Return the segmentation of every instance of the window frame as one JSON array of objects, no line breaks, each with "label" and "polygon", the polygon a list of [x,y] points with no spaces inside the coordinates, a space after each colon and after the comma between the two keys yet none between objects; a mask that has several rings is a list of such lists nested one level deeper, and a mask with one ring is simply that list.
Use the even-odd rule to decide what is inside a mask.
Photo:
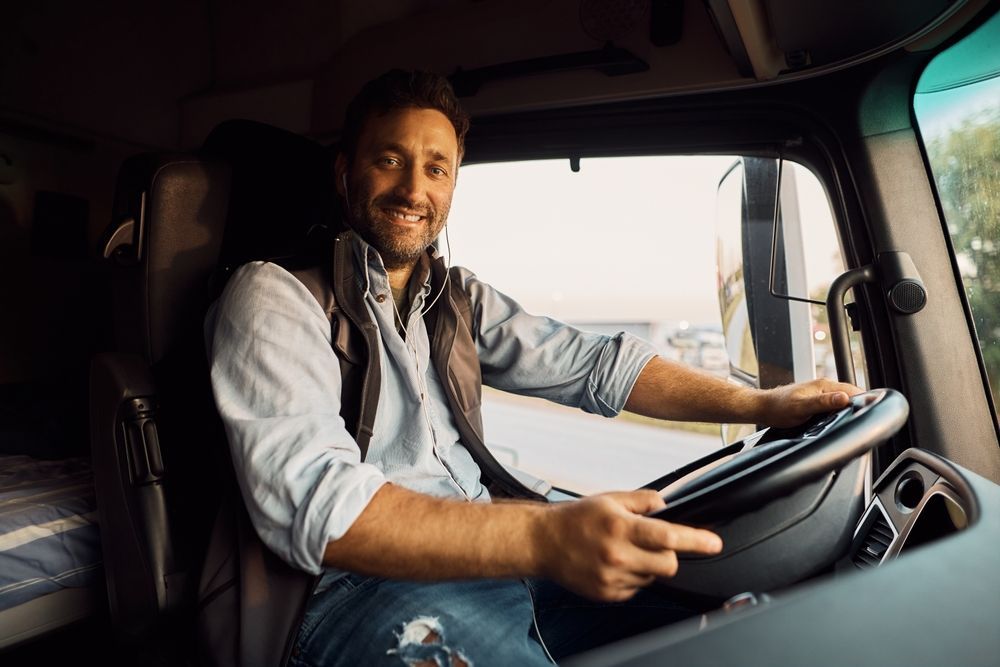
[{"label": "window frame", "polygon": [[[926,140],[922,131],[916,109],[917,89],[920,79],[936,59],[972,35],[993,17],[987,17],[982,24],[967,27],[935,52],[916,72],[908,102],[914,132],[943,231],[943,236],[949,252],[955,281],[959,288],[959,296],[965,315],[967,329],[973,341],[983,389],[997,437],[1000,442],[1000,415],[994,395],[994,391],[1000,397],[1000,386],[992,388],[980,337],[975,322],[975,314],[969,299],[958,257],[939,190],[937,178],[933,170]],[[984,80],[973,80],[961,85],[953,86],[955,90],[980,83]],[[1000,81],[1000,73],[996,73],[989,80]]]}]

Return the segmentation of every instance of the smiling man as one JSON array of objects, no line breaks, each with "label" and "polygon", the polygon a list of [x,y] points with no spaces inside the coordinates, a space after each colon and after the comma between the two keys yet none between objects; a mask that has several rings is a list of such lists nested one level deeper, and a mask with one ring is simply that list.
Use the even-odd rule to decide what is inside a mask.
[{"label": "smiling man", "polygon": [[447,117],[437,110],[409,108],[388,111],[384,115],[369,119],[350,160],[345,152],[339,155],[336,166],[341,196],[348,196],[342,179],[350,174],[351,179],[347,187],[356,193],[349,203],[349,217],[362,237],[379,250],[387,269],[411,269],[444,227],[449,211],[459,160],[455,131]]},{"label": "smiling man", "polygon": [[413,269],[446,224],[460,158],[456,130],[449,119],[436,109],[408,107],[390,110],[379,116],[349,119],[348,123],[362,123],[364,128],[356,139],[357,144],[339,154],[335,168],[340,195],[346,200],[348,222],[365,241],[378,250],[384,267],[388,273],[399,327],[405,332],[400,313],[407,312],[409,303],[407,286]]},{"label": "smiling man", "polygon": [[265,544],[291,566],[318,576],[294,642],[294,665],[407,664],[538,664],[685,617],[689,612],[645,589],[655,578],[675,575],[678,552],[714,554],[724,547],[713,533],[644,517],[664,504],[651,490],[606,494],[569,503],[547,504],[509,476],[484,449],[478,398],[481,384],[548,399],[612,418],[624,408],[656,418],[794,425],[814,414],[845,406],[856,388],[823,380],[765,391],[743,388],[657,357],[649,345],[627,334],[606,336],[583,332],[548,318],[534,316],[463,268],[447,267],[431,245],[446,224],[469,123],[445,79],[434,74],[393,71],[367,84],[348,109],[335,176],[351,229],[334,242],[334,272],[363,305],[356,315],[377,330],[380,390],[373,429],[354,438],[341,414],[342,391],[353,390],[343,379],[327,313],[297,276],[272,263],[254,262],[237,271],[207,321],[214,394],[226,429],[241,490],[254,527]]}]

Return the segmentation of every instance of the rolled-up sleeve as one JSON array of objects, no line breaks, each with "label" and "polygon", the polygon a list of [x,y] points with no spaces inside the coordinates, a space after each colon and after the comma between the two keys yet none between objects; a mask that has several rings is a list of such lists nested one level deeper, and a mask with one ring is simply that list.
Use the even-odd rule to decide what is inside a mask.
[{"label": "rolled-up sleeve", "polygon": [[326,544],[343,536],[386,480],[379,468],[362,462],[359,448],[346,429],[340,411],[341,374],[338,360],[330,344],[330,323],[311,293],[292,275],[275,264],[255,262],[238,269],[205,320],[213,393],[229,442],[236,473],[254,527],[266,545],[291,565],[314,574],[320,573]]},{"label": "rolled-up sleeve", "polygon": [[608,417],[616,416],[622,410],[640,372],[657,353],[650,344],[624,331],[612,336],[583,331],[554,319],[529,314],[512,299],[476,278],[472,273],[460,268],[458,273],[473,305],[473,326],[485,385],[514,393],[540,397]]}]

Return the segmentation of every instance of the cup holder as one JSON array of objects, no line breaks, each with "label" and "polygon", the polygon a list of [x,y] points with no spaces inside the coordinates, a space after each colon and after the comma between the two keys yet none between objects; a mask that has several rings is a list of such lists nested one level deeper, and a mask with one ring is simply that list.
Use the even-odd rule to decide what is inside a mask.
[{"label": "cup holder", "polygon": [[911,512],[918,507],[925,493],[925,487],[923,479],[919,473],[915,471],[910,471],[902,476],[897,485],[895,491],[895,503],[898,509],[902,512],[907,513]]}]

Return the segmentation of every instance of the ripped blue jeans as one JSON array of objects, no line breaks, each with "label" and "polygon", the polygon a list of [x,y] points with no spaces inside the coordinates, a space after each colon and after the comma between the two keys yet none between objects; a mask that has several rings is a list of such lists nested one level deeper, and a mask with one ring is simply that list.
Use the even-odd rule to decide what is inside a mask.
[{"label": "ripped blue jeans", "polygon": [[410,665],[467,666],[549,665],[556,660],[691,616],[691,612],[652,592],[643,591],[626,603],[595,603],[544,580],[490,580],[435,582],[401,581],[347,574],[314,593],[297,636],[290,664],[299,667],[346,665]]}]

